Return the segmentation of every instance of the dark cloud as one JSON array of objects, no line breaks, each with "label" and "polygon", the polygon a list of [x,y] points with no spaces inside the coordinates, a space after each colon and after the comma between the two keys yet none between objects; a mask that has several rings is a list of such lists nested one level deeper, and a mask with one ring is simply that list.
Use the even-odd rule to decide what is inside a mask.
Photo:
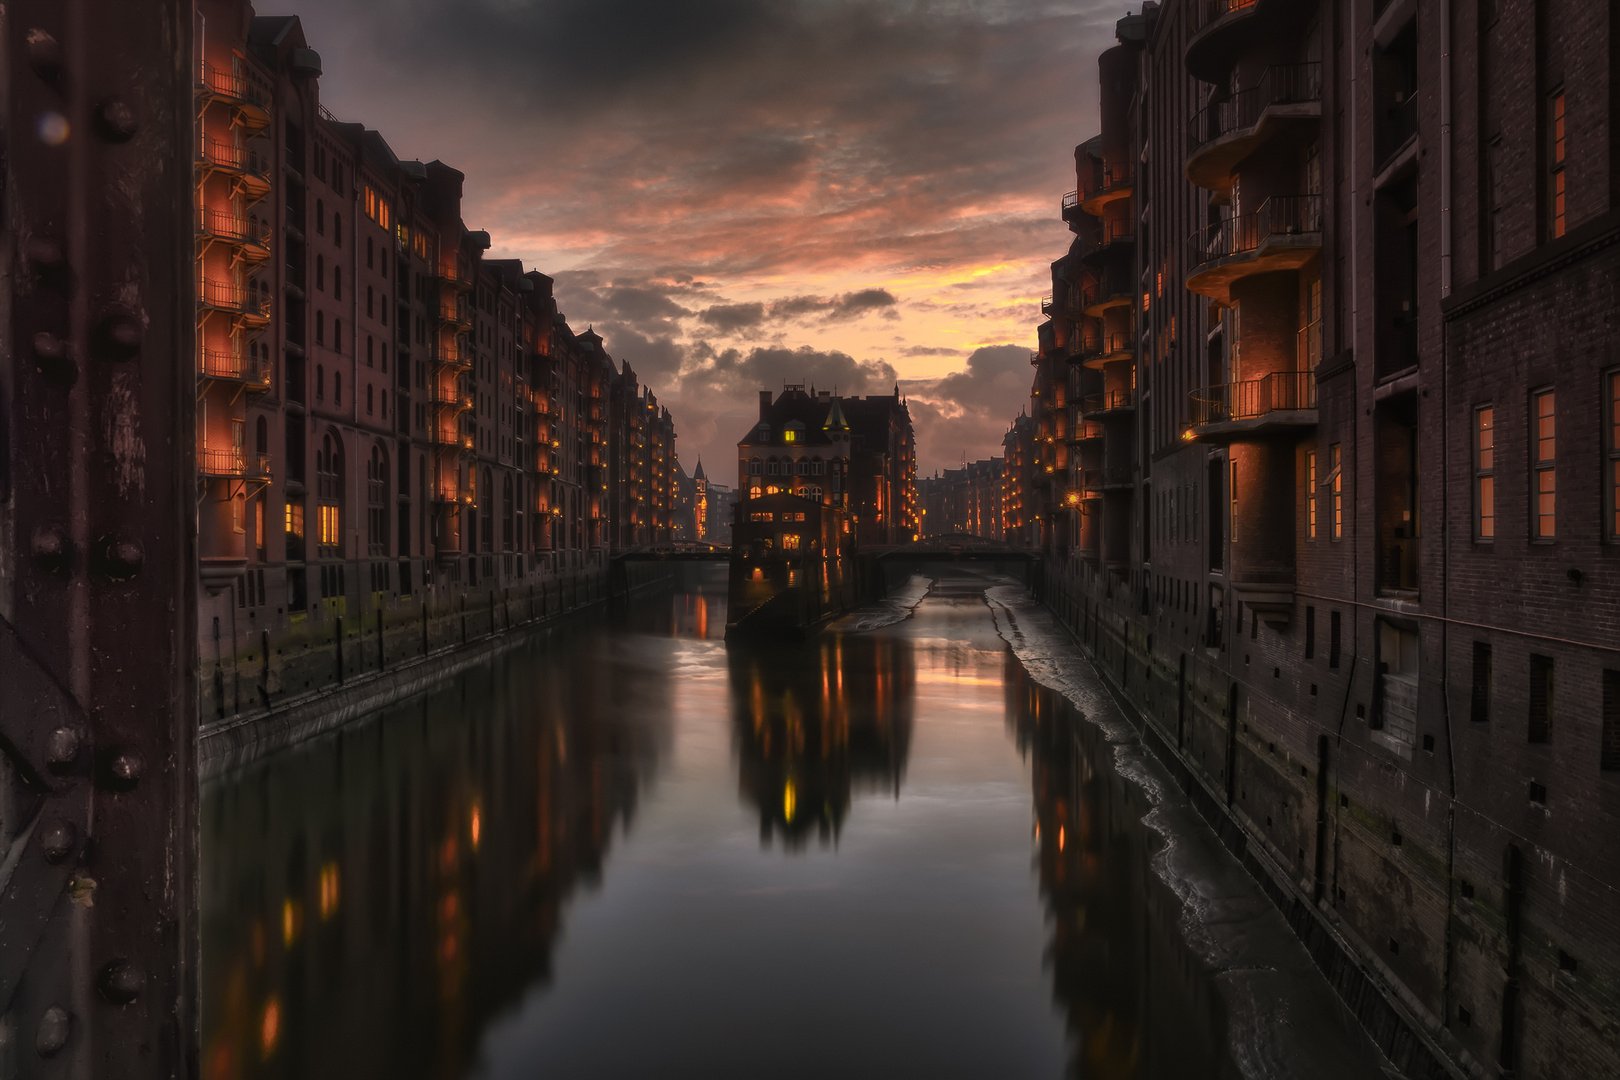
[{"label": "dark cloud", "polygon": [[969,461],[1001,454],[1000,439],[1010,420],[1028,403],[1032,379],[1028,348],[1017,344],[982,347],[972,352],[963,370],[934,380],[908,380],[901,385],[907,395],[919,445],[919,473],[931,473],[936,469],[956,467],[965,456]]},{"label": "dark cloud", "polygon": [[722,332],[732,332],[754,326],[764,321],[765,309],[763,303],[715,304],[701,311],[698,316],[703,323]]}]

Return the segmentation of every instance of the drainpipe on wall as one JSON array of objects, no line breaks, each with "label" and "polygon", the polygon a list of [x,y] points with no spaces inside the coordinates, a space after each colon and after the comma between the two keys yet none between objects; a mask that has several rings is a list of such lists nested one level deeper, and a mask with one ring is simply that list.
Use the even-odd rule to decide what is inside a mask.
[{"label": "drainpipe on wall", "polygon": [[1440,43],[1441,62],[1440,79],[1440,174],[1441,210],[1440,270],[1442,298],[1450,296],[1452,287],[1452,226],[1451,215],[1452,181],[1451,80],[1452,73],[1451,42],[1452,2],[1447,0],[1441,10]]}]

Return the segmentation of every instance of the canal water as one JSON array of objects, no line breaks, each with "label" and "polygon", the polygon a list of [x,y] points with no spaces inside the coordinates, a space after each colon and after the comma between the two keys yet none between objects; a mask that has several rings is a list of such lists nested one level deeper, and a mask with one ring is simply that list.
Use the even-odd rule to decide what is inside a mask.
[{"label": "canal water", "polygon": [[[1165,872],[1166,828],[1150,814],[1154,784],[1117,767],[1116,737],[1030,678],[1002,637],[1010,614],[985,601],[1005,579],[943,569],[898,602],[799,647],[727,648],[723,579],[643,602],[627,620],[561,627],[430,694],[208,784],[202,812],[204,1067],[205,1077],[1198,1077],[1377,1074],[1377,1061],[1272,914],[1250,914],[1239,932],[1282,959],[1246,965],[1218,946],[1222,930],[1195,922],[1184,882]],[[1233,994],[1234,971],[1282,967],[1281,989]],[[1239,893],[1228,868],[1211,872],[1216,892]]]}]

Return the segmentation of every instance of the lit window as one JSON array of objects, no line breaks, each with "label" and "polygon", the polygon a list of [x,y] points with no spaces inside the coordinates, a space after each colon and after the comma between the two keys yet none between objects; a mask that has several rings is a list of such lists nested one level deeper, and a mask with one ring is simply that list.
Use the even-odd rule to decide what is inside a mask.
[{"label": "lit window", "polygon": [[800,534],[783,534],[781,546],[785,550],[798,550],[800,547]]},{"label": "lit window", "polygon": [[318,508],[318,542],[321,546],[336,547],[339,542],[339,511],[336,505],[322,503]]},{"label": "lit window", "polygon": [[1318,519],[1317,468],[1317,456],[1315,451],[1307,451],[1306,456],[1306,478],[1307,538],[1313,540],[1317,538]]},{"label": "lit window", "polygon": [[1533,534],[1536,539],[1553,539],[1556,535],[1556,471],[1555,467],[1556,445],[1555,398],[1553,390],[1545,390],[1533,394],[1534,438],[1535,447],[1534,466],[1535,481],[1534,488],[1536,501]]},{"label": "lit window", "polygon": [[292,537],[302,538],[304,534],[304,508],[301,503],[289,502],[285,506],[285,532]]},{"label": "lit window", "polygon": [[365,185],[365,213],[385,230],[391,228],[391,217],[389,205],[383,197],[371,185]]},{"label": "lit window", "polygon": [[785,430],[784,431],[783,436],[784,442],[788,442],[790,443],[796,441],[797,432],[790,428]]},{"label": "lit window", "polygon": [[1475,538],[1482,540],[1491,540],[1494,536],[1494,409],[1490,405],[1476,409],[1475,415]]}]

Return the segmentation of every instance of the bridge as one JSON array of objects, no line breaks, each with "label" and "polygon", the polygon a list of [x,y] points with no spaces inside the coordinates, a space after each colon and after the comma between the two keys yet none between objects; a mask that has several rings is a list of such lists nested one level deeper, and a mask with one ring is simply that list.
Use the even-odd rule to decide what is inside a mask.
[{"label": "bridge", "polygon": [[1036,562],[1041,558],[1039,552],[1030,548],[1013,546],[1002,541],[965,534],[954,534],[928,535],[907,544],[887,546],[868,546],[858,549],[858,555],[873,557],[880,561],[972,561],[989,562],[1022,561],[1028,563]]},{"label": "bridge", "polygon": [[731,555],[731,547],[702,543],[684,542],[652,544],[625,549],[612,553],[610,560],[614,562],[728,562]]}]

